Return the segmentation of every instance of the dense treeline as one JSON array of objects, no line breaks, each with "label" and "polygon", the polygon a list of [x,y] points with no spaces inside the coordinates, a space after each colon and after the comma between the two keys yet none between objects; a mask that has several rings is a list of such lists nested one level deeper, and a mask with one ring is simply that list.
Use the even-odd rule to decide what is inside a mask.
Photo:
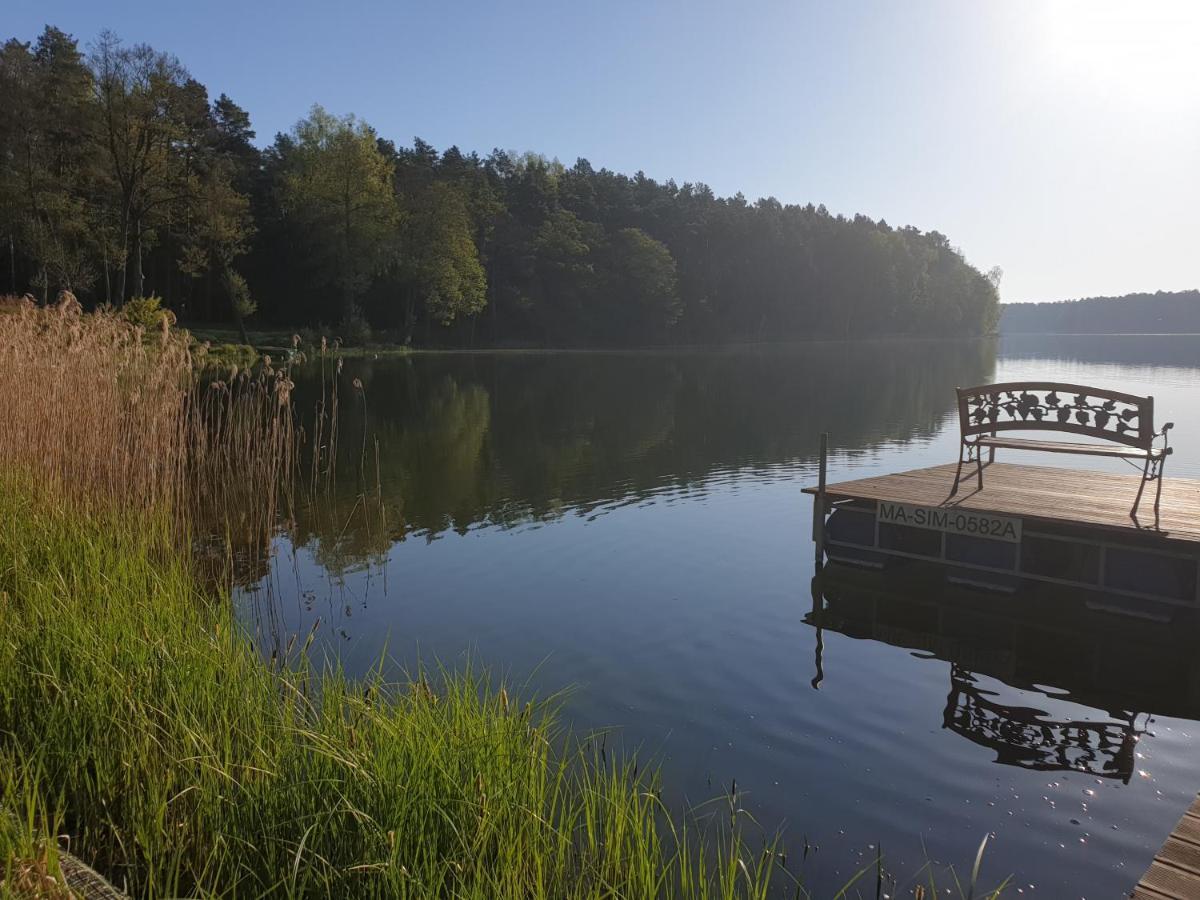
[{"label": "dense treeline", "polygon": [[1016,334],[1140,334],[1155,333],[1200,334],[1200,289],[1176,292],[1137,293],[1116,297],[1097,297],[1046,303],[1015,303],[1002,306],[1000,327],[1002,332]]},{"label": "dense treeline", "polygon": [[395,144],[352,116],[336,117],[318,107],[264,150],[257,149],[248,113],[224,94],[214,100],[174,57],[143,45],[127,46],[107,32],[84,53],[71,36],[49,26],[32,44],[12,39],[0,50],[0,233],[7,245],[6,289],[47,298],[66,288],[88,303],[113,303],[154,294],[187,321],[258,319],[287,325],[335,328],[345,339],[362,341],[379,329],[398,340],[437,344],[597,345],[687,343],[876,334],[970,335],[991,331],[997,314],[998,269],[984,276],[941,234],[766,199],[718,198],[707,186],[621,175],[580,160],[570,168],[533,154],[440,152],[417,138],[410,147]]}]

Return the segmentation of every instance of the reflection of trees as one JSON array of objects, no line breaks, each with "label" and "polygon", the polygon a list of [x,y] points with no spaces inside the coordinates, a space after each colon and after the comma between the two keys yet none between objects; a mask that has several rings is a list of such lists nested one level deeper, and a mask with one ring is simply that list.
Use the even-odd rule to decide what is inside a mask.
[{"label": "reflection of trees", "polygon": [[383,565],[396,534],[391,530],[391,518],[373,491],[351,496],[343,492],[320,490],[298,498],[296,514],[289,535],[292,543],[308,545],[316,562],[329,572],[339,574],[358,568]]},{"label": "reflection of trees", "polygon": [[[380,368],[367,365],[342,374],[336,476],[330,484],[321,483],[316,491],[300,490],[290,539],[311,548],[316,561],[330,571],[340,573],[357,566],[384,563],[390,545],[415,530],[433,534],[451,528],[463,531],[477,520],[478,511],[497,503],[480,461],[485,457],[490,413],[487,390],[480,384],[462,384],[445,374],[426,381],[410,377],[380,378]],[[347,388],[355,376],[363,383],[366,409],[355,392]],[[404,416],[377,415],[375,406],[382,403],[386,409],[401,408]],[[412,365],[403,360],[387,374],[405,373]],[[376,469],[376,441],[380,452]],[[298,408],[306,409],[303,397]]]},{"label": "reflection of trees", "polygon": [[[337,479],[333,498],[297,510],[296,536],[347,562],[355,551],[377,554],[384,549],[378,528],[368,535],[361,515],[350,513],[359,494],[375,492],[375,440],[379,448],[379,480],[390,541],[487,524],[511,525],[641,498],[668,485],[698,485],[725,469],[799,463],[811,459],[819,430],[832,430],[838,447],[855,453],[891,440],[907,440],[934,434],[954,404],[953,386],[987,380],[995,360],[993,343],[878,342],[660,353],[520,353],[422,355],[398,359],[348,360],[341,378]],[[315,376],[301,371],[296,378],[297,409],[310,410],[318,390]],[[365,416],[350,381],[362,381],[366,398]]]},{"label": "reflection of trees", "polygon": [[236,532],[227,525],[223,528],[219,525],[209,526],[205,537],[193,543],[194,561],[202,579],[216,592],[230,584],[242,587],[262,581],[270,572],[272,524],[257,522],[258,531],[243,527]]},{"label": "reflection of trees", "polygon": [[[819,636],[826,630],[928,653],[950,663],[950,688],[943,714],[944,727],[996,752],[998,763],[1036,769],[1082,769],[1098,776],[1128,779],[1133,771],[1133,747],[1142,731],[1135,723],[1141,712],[1195,718],[1200,714],[1200,668],[1189,639],[1195,620],[1165,624],[1090,611],[1084,597],[1038,587],[1005,597],[935,585],[899,586],[894,577],[847,571],[836,565],[827,567],[813,582],[813,610],[805,619],[818,633],[815,686],[837,675],[837,660],[829,657]],[[1102,711],[1107,720],[1055,719],[1052,714],[1001,698],[1008,688],[1044,695],[1043,685],[1058,689],[1048,703],[1066,701]],[[984,689],[979,680],[980,674],[998,680],[999,690]]]},{"label": "reflection of trees", "polygon": [[[477,519],[478,511],[496,502],[483,462],[487,448],[490,414],[487,390],[478,384],[461,384],[446,375],[425,386],[410,398],[410,414],[404,423],[373,412],[374,435],[379,442],[382,493],[403,510],[403,518],[395,524],[401,537],[412,521],[416,528],[435,533],[452,527],[462,532]],[[381,402],[379,397],[371,397],[371,404]]]}]

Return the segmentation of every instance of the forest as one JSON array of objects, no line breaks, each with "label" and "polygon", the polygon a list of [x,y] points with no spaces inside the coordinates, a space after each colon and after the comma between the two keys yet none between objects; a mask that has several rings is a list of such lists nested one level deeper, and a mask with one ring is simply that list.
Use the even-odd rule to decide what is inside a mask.
[{"label": "forest", "polygon": [[223,93],[214,99],[173,55],[105,33],[88,45],[49,25],[32,42],[11,38],[0,50],[0,236],[6,246],[0,293],[31,294],[44,303],[66,289],[90,307],[155,296],[183,323],[229,323],[319,330],[358,345],[378,341],[426,346],[645,346],[890,335],[974,336],[995,330],[1000,269],[982,273],[941,233],[769,198],[719,197],[706,185],[620,174],[579,159],[570,167],[535,153],[439,151],[418,138],[401,145],[352,115],[335,115],[315,105],[291,130],[260,149],[248,112]]},{"label": "forest", "polygon": [[1136,293],[1117,297],[1096,297],[1057,302],[1004,304],[1001,308],[1000,331],[1012,334],[1200,334],[1200,289],[1175,292]]}]

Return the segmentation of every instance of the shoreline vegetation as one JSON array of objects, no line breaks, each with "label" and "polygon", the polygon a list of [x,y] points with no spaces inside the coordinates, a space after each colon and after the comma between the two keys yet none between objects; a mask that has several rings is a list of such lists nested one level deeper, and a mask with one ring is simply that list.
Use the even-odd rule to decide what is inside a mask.
[{"label": "shoreline vegetation", "polygon": [[[69,851],[132,896],[541,897],[808,897],[782,846],[741,808],[736,791],[684,813],[667,807],[654,772],[609,751],[597,737],[573,737],[555,717],[556,700],[523,702],[480,672],[419,671],[399,684],[383,677],[384,664],[358,680],[310,658],[311,633],[265,657],[236,616],[227,586],[239,545],[261,542],[295,501],[291,478],[303,469],[286,368],[233,371],[220,380],[198,378],[191,339],[163,318],[146,330],[117,312],[84,313],[72,295],[47,308],[13,300],[0,304],[0,567],[0,898],[70,897],[59,862],[59,836],[69,836]],[[931,865],[927,897],[936,897]]]},{"label": "shoreline vegetation", "polygon": [[652,775],[560,730],[552,701],[524,704],[477,673],[418,673],[406,684],[387,683],[379,672],[358,681],[308,660],[306,642],[266,661],[237,622],[228,596],[192,547],[199,528],[262,530],[266,517],[243,517],[248,500],[269,511],[293,453],[287,374],[233,375],[230,382],[196,385],[186,342],[165,323],[151,336],[114,314],[87,315],[70,296],[52,308],[10,302],[0,320],[0,379],[6,428],[0,439],[0,809],[0,896],[39,896],[58,880],[54,835],[71,834],[71,851],[134,896],[248,895],[315,896],[761,896],[787,872],[771,841],[752,851],[731,806],[728,827],[689,826],[667,815]]},{"label": "shoreline vegetation", "polygon": [[289,130],[260,147],[248,112],[225,94],[214,99],[175,56],[143,44],[126,44],[108,31],[87,47],[49,25],[32,42],[11,38],[0,49],[0,239],[4,248],[0,290],[50,301],[60,289],[72,291],[88,309],[156,295],[181,321],[230,324],[244,340],[248,319],[261,326],[306,326],[358,347],[384,331],[401,347],[557,347],[700,346],[744,341],[848,338],[890,334],[969,337],[991,332],[998,314],[999,268],[981,272],[943,233],[770,197],[718,196],[707,184],[618,173],[580,158],[568,165],[533,152],[438,150],[417,137],[407,146],[358,119],[314,107]]},{"label": "shoreline vegetation", "polygon": [[[408,346],[390,339],[388,333],[375,333],[369,343],[358,345],[340,344],[337,351],[340,357],[350,359],[366,357],[389,357],[428,354],[492,354],[685,353],[735,352],[740,349],[852,343],[859,345],[875,342],[923,342],[936,343],[996,340],[1001,334],[994,332],[969,338],[881,334],[858,338],[814,337],[779,340],[749,340],[708,344],[644,344],[596,347],[523,345],[481,346]],[[243,335],[229,328],[204,324],[181,323],[181,327],[189,332],[195,345],[209,347],[205,352],[213,368],[226,365],[228,360],[244,359],[253,365],[263,354],[282,359],[294,349],[298,349],[307,360],[319,352],[319,339],[314,340],[311,329],[264,329],[248,328]],[[243,336],[248,343],[238,343]],[[301,331],[305,335],[296,343]]]}]

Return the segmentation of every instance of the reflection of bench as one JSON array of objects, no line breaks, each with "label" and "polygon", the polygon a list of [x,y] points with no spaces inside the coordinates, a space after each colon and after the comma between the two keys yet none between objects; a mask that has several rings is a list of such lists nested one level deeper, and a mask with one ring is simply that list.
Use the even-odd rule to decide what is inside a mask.
[{"label": "reflection of bench", "polygon": [[1136,713],[1120,713],[1121,722],[1070,721],[1051,721],[1040,710],[1004,704],[992,693],[979,687],[972,673],[954,664],[951,673],[951,688],[943,715],[943,726],[980,745],[995,750],[998,763],[1034,770],[1051,771],[1082,771],[1097,777],[1116,777],[1128,784],[1134,769],[1136,743],[1143,731],[1136,727]]},{"label": "reflection of bench", "polygon": [[[982,450],[987,449],[992,462],[997,448],[1091,455],[1143,461],[1143,474],[1130,516],[1135,516],[1147,481],[1158,481],[1154,509],[1158,514],[1162,471],[1166,456],[1172,452],[1166,437],[1174,423],[1166,423],[1158,433],[1153,426],[1153,397],[1140,397],[1099,388],[1051,382],[1012,382],[957,389],[960,424],[960,459],[951,496],[958,491],[964,462],[975,461],[979,488],[983,488]],[[1005,431],[1054,431],[1107,441],[1101,444],[1072,441],[1053,441],[999,436]],[[1161,436],[1162,446],[1153,445]]]}]

